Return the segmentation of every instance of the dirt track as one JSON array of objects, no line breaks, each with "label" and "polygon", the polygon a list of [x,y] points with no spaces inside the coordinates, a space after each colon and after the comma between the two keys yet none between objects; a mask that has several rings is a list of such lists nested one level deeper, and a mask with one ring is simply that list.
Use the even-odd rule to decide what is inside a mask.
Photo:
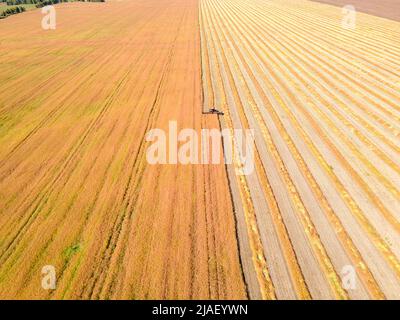
[{"label": "dirt track", "polygon": [[[143,298],[246,298],[238,256],[233,217],[224,166],[179,166],[173,165],[153,166],[146,163],[144,136],[151,128],[167,129],[168,121],[176,119],[180,128],[210,128],[218,126],[216,116],[201,116],[200,45],[198,23],[198,2],[182,0],[111,1],[104,4],[82,3],[57,5],[57,30],[45,32],[40,27],[41,13],[37,10],[10,17],[0,22],[0,258],[0,298]],[[57,273],[57,290],[48,292],[40,287],[41,268],[45,265],[55,265]]]},{"label": "dirt track", "polygon": [[356,11],[361,12],[398,21],[400,21],[400,2],[396,0],[312,0],[320,2],[333,5],[342,7],[347,5],[351,5],[355,7]]},{"label": "dirt track", "polygon": [[[400,53],[400,23],[363,14],[358,16],[356,31],[341,28],[341,14],[334,7],[307,1],[205,0],[201,3],[201,10],[204,87],[210,100],[204,105],[214,105],[225,112],[221,122],[228,128],[254,128],[257,150],[255,174],[240,179],[230,176],[237,189],[234,193],[235,207],[241,209],[237,213],[242,260],[251,298],[281,299],[308,298],[330,299],[400,298],[400,168],[399,164],[400,104],[400,66],[398,58]],[[353,266],[357,272],[356,287],[350,291],[342,285],[342,272],[346,266]]]}]

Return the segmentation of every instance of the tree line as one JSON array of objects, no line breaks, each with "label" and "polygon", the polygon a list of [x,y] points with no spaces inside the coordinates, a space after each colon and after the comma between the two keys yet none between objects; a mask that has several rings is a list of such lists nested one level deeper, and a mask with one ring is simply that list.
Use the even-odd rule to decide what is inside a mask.
[{"label": "tree line", "polygon": [[9,6],[13,6],[12,8],[8,8],[0,12],[0,19],[6,18],[10,15],[21,13],[26,11],[26,8],[21,5],[30,5],[28,4],[34,5],[38,8],[44,7],[45,6],[52,5],[64,2],[71,2],[75,1],[88,2],[105,2],[105,0],[0,0],[0,3],[6,3],[8,7]]},{"label": "tree line", "polygon": [[[35,4],[37,8],[38,7],[42,7],[48,5],[56,4],[64,2],[71,2],[68,0],[0,0],[0,2],[6,2],[9,6],[13,5],[30,4]],[[77,1],[90,2],[105,2],[105,0],[79,0]]]},{"label": "tree line", "polygon": [[24,12],[26,9],[25,8],[21,6],[17,6],[17,7],[8,8],[4,10],[4,11],[0,13],[0,19],[6,18],[7,16]]}]

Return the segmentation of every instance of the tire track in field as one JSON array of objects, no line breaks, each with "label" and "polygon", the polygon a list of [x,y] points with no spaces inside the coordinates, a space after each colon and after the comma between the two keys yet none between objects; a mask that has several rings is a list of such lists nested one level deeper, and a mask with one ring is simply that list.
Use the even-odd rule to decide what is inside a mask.
[{"label": "tire track in field", "polygon": [[99,122],[104,116],[111,105],[113,101],[124,82],[127,78],[129,71],[125,73],[125,74],[119,82],[114,92],[110,96],[107,100],[103,107],[100,111],[98,115],[91,123],[85,131],[82,137],[74,147],[72,151],[68,156],[65,162],[61,166],[59,173],[55,176],[45,189],[42,196],[38,196],[38,200],[36,204],[26,220],[18,230],[15,235],[0,255],[0,262],[2,265],[10,255],[12,250],[17,244],[19,239],[23,233],[32,223],[36,217],[39,212],[41,207],[46,203],[46,199],[52,191],[52,187],[65,173],[67,168],[74,160],[90,134],[95,128]]},{"label": "tire track in field", "polygon": [[[17,209],[15,210],[20,211],[23,206],[24,206],[25,202],[32,198],[32,194],[34,194],[33,189],[32,193],[27,195],[17,208]],[[56,182],[56,180],[52,180],[54,181],[48,181],[46,185],[41,188],[44,188],[50,190],[50,189],[54,182],[55,184]],[[60,169],[66,163],[60,162],[62,163],[57,163],[56,171]],[[39,182],[38,183],[45,180],[47,177],[47,176],[51,177],[52,175],[51,176],[48,172],[47,175],[42,176]],[[72,148],[66,153],[70,154],[71,152],[76,146],[74,144],[70,147]],[[31,200],[31,204],[37,200],[39,196],[38,194],[33,201]],[[140,58],[139,56],[138,60]],[[65,184],[67,182],[66,180]]]},{"label": "tire track in field", "polygon": [[[30,199],[31,199],[32,195],[33,195],[35,190],[31,190],[33,191],[25,197],[25,198],[16,209],[17,211],[22,210],[21,208],[26,204],[24,203]],[[51,186],[58,180],[53,180],[48,182],[47,183],[47,184],[42,187],[41,188],[41,189],[50,190]],[[50,179],[53,175],[53,173],[48,173],[47,171],[47,175],[43,175],[41,179],[37,182],[38,184],[45,180],[49,175]],[[115,60],[116,56],[113,54],[107,55],[104,62],[106,63],[113,59]],[[56,169],[55,171],[59,170],[61,167],[66,165],[66,160],[62,160],[64,161],[56,164]],[[134,63],[136,63],[139,61],[144,59],[144,54],[142,53],[141,55],[137,56]],[[76,146],[72,145],[70,150],[67,153],[69,156]],[[40,194],[39,194],[34,197],[34,200],[30,202],[32,203],[34,202],[39,198]],[[117,52],[121,53],[124,49],[119,47]],[[99,72],[101,69],[101,64],[98,70]],[[140,28],[141,31],[144,28]],[[43,196],[46,197],[46,194]],[[72,168],[71,173],[73,170]],[[85,81],[88,79],[84,80]]]},{"label": "tire track in field", "polygon": [[[122,202],[123,202],[123,211],[124,213],[119,222],[116,223],[110,238],[107,244],[105,253],[103,253],[103,259],[99,267],[104,271],[96,272],[97,276],[92,280],[92,284],[88,284],[91,289],[85,293],[91,298],[97,298],[93,295],[98,281],[102,281],[101,278],[104,277],[104,273],[108,268],[109,263],[112,259],[113,254],[113,250],[118,244],[121,234],[121,230],[126,219],[129,220],[134,211],[134,208],[130,208],[131,203],[134,203],[135,197],[129,201],[128,194],[130,191],[132,182],[133,193],[137,198],[137,193],[140,188],[140,184],[133,183],[133,177],[139,180],[143,173],[145,165],[145,149],[147,145],[145,141],[145,135],[153,126],[158,114],[158,110],[157,107],[159,103],[160,96],[166,75],[169,69],[176,40],[176,37],[169,51],[166,63],[156,90],[153,102],[151,104],[149,115],[145,128],[144,134],[141,140],[137,154],[131,170],[130,169],[131,174],[127,184]],[[102,287],[101,283],[98,287]],[[130,213],[127,212],[129,209]]]},{"label": "tire track in field", "polygon": [[[83,69],[79,69],[76,73],[73,74],[71,79],[69,74],[69,82],[73,82],[75,78],[79,82],[79,86],[87,81],[101,71],[104,65],[106,65],[110,63],[117,53],[104,56],[104,58],[96,63],[98,67],[96,71],[89,72],[90,68],[94,66],[93,61],[89,60],[84,60],[80,58],[73,60],[71,64],[66,66],[65,68],[48,79],[35,88],[34,92],[38,92],[36,96],[41,96],[41,89],[45,90],[47,84],[49,84],[55,79],[57,75],[62,73],[66,68],[75,64],[83,64]],[[61,104],[65,108],[59,108],[59,105],[55,103],[56,107],[49,112],[28,134],[18,143],[17,143],[3,159],[0,163],[0,169],[7,161],[8,163],[10,157],[25,143],[50,120],[54,120],[57,113],[60,115],[65,111],[66,107],[64,104],[71,96],[67,95],[61,100]],[[53,84],[51,86],[48,90],[53,93],[65,86],[65,83],[61,83],[58,87]],[[150,23],[151,19],[144,22],[137,32],[141,32]],[[28,96],[34,99],[35,95],[31,92],[17,101],[26,101]],[[6,177],[14,171],[7,171],[5,176],[0,176],[0,182]],[[124,53],[124,48],[116,47],[116,52]],[[108,48],[108,44],[105,44],[102,49],[105,50]],[[87,77],[82,79],[82,74],[87,74]],[[14,166],[15,171],[18,165]],[[153,16],[157,15],[156,11]],[[18,102],[14,103],[18,105]]]},{"label": "tire track in field", "polygon": [[[41,198],[40,198],[40,194],[36,195],[31,203],[33,203],[39,198],[42,199],[38,201],[39,205],[41,201],[49,196],[52,191],[52,186],[56,184],[56,183],[63,173],[65,169],[69,164],[68,159],[75,159],[80,147],[84,145],[84,139],[88,139],[89,135],[94,129],[98,122],[102,119],[104,112],[108,109],[107,105],[111,105],[113,98],[111,98],[107,103],[106,101],[105,107],[101,110],[98,118],[94,122],[90,124],[83,134],[83,139],[79,142],[78,140],[78,145],[72,145],[70,150],[66,153],[68,154],[67,160],[63,160],[61,163],[57,164],[57,170],[61,170],[60,175],[55,178],[47,183],[42,189],[47,190]],[[34,188],[31,193],[27,195],[16,210],[19,211],[24,204],[25,200],[30,200],[35,191]],[[115,60],[116,56],[113,54],[105,56],[104,63],[106,63],[113,59]],[[135,61],[137,62],[144,59],[144,52],[136,57]],[[121,53],[125,50],[122,48],[117,48],[119,50],[115,51]],[[118,90],[118,84],[113,96],[117,96]],[[38,183],[39,183],[43,180],[44,181],[47,176],[45,174]],[[144,29],[145,25],[149,23],[148,19],[140,30]],[[100,62],[99,67],[96,72],[100,72],[101,68]],[[27,227],[25,223],[23,223],[23,228]],[[84,79],[81,83],[83,83],[88,79]],[[31,216],[28,216],[28,222],[31,218]],[[89,78],[93,76],[94,72],[89,77]],[[128,72],[125,76],[125,79],[128,75]],[[34,210],[38,211],[38,207]],[[16,237],[18,236],[20,232],[18,232]],[[73,169],[69,172],[72,173]],[[51,177],[53,174],[48,176]],[[77,164],[75,162],[75,167]],[[28,224],[30,225],[32,221]]]},{"label": "tire track in field", "polygon": [[[137,58],[137,60],[143,59],[143,53],[141,56],[140,54]],[[54,185],[50,182],[51,183],[46,186],[50,188],[50,186]],[[24,199],[30,199],[30,195],[29,195]],[[38,195],[34,197],[37,199],[40,196]],[[20,206],[20,207],[23,206],[24,202],[22,202]],[[33,189],[32,192],[33,195],[35,190],[35,189]],[[45,176],[44,176],[43,179],[47,177]],[[10,229],[12,231],[13,229],[14,228]],[[121,51],[120,49],[119,51]],[[61,163],[62,165],[62,162]]]},{"label": "tire track in field", "polygon": [[[131,113],[129,114],[127,118],[130,119],[127,123],[121,136],[123,137],[127,136],[129,126],[132,120],[132,115],[136,112],[132,109]],[[88,222],[89,216],[87,216],[78,234],[82,234],[85,230],[87,226],[86,223]],[[145,56],[143,52],[136,60],[132,65],[138,66],[138,60],[145,61]],[[104,182],[108,174],[110,167],[109,165],[108,167],[104,177],[103,182]],[[69,285],[67,287],[61,297],[65,297],[65,296],[69,289]],[[120,139],[120,141],[118,145],[118,149],[122,146],[123,142],[123,139]],[[115,159],[116,153],[115,153],[110,160],[110,164],[113,163],[114,159]],[[138,98],[140,100],[143,96],[144,92],[143,90]],[[97,201],[97,197],[96,199],[91,206],[93,209]],[[153,68],[154,70],[154,65],[150,69],[149,74],[152,74]],[[139,70],[136,66],[135,71],[143,72],[146,70]],[[68,283],[73,283],[73,277],[69,279]],[[101,189],[105,188],[104,187],[104,183],[100,183]],[[99,193],[100,195],[101,190],[97,192],[96,196],[96,198]],[[62,279],[63,274],[61,274],[58,278]],[[143,65],[142,68],[145,69],[147,65]],[[110,131],[108,136],[111,136],[112,131]],[[92,210],[88,210],[88,215],[91,211]],[[132,68],[131,67],[131,71],[130,74],[132,72]],[[82,236],[78,236],[78,238],[80,237]]]}]

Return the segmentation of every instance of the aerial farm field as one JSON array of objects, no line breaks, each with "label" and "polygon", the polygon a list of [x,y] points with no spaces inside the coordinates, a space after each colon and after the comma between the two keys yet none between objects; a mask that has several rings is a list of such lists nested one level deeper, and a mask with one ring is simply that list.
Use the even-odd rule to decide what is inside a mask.
[{"label": "aerial farm field", "polygon": [[[376,15],[358,12],[355,28],[343,28],[341,1],[275,0],[110,0],[103,3],[65,3],[56,5],[57,29],[42,30],[40,9],[0,19],[0,299],[400,299],[400,22],[376,9]],[[149,164],[145,155],[150,143],[144,138],[151,129],[168,130],[170,121],[176,121],[178,129],[252,129],[254,134],[254,171],[246,176],[236,174],[240,163],[198,164]],[[42,287],[42,267],[51,265],[56,269],[57,286],[49,290]],[[344,280],[354,271],[354,282]],[[207,112],[211,108],[219,109],[219,114]]]}]

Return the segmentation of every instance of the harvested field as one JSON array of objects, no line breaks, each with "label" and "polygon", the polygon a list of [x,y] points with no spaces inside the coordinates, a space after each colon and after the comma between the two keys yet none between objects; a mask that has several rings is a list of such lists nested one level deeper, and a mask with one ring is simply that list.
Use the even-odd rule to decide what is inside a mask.
[{"label": "harvested field", "polygon": [[[201,166],[173,165],[149,165],[146,161],[144,135],[152,128],[167,128],[169,120],[176,120],[179,127],[200,129],[219,126],[216,117],[201,116],[201,71],[198,19],[198,2],[194,0],[135,0],[101,3],[71,3],[57,5],[57,30],[44,32],[40,26],[41,15],[39,9],[0,20],[0,298],[100,299],[191,298],[245,298],[246,294],[239,262],[234,222],[224,165]],[[41,270],[44,265],[54,265],[57,272],[57,290],[44,291],[41,286]]]},{"label": "harvested field", "polygon": [[[204,108],[214,106],[226,113],[221,119],[222,126],[233,129],[254,128],[256,149],[256,170],[252,175],[239,178],[232,174],[234,166],[229,168],[237,219],[243,269],[251,298],[280,299],[363,299],[400,298],[400,107],[400,23],[359,13],[355,30],[347,30],[341,27],[341,12],[335,7],[308,1],[258,0],[202,0],[201,14]],[[347,287],[341,282],[350,265],[356,272],[355,285]]]}]

